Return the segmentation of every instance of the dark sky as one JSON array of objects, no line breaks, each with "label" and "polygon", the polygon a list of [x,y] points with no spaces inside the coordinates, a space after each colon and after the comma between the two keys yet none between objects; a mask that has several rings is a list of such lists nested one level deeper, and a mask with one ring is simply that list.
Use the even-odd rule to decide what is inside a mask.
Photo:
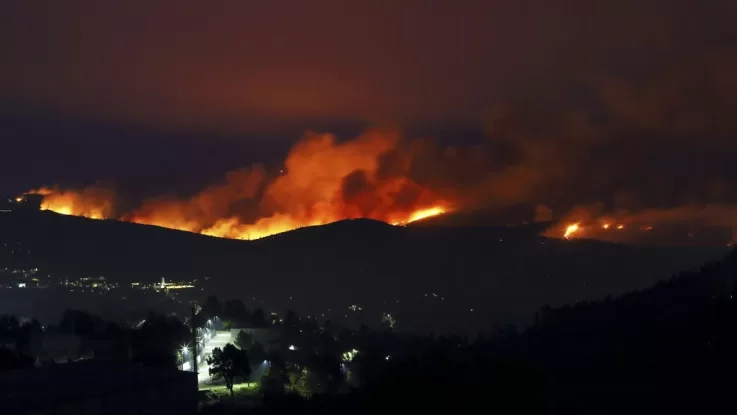
[{"label": "dark sky", "polygon": [[[730,152],[737,149],[737,122],[734,116],[737,100],[737,3],[732,0],[686,0],[552,1],[546,0],[368,1],[356,0],[204,1],[4,1],[0,6],[0,129],[3,142],[0,169],[0,193],[13,193],[44,184],[80,185],[102,180],[145,194],[189,188],[217,179],[224,171],[260,160],[278,161],[304,130],[315,129],[350,136],[368,126],[393,126],[461,148],[478,139],[495,178],[479,174],[480,187],[503,184],[510,167],[523,169],[535,184],[548,183],[551,197],[576,187],[576,197],[588,202],[602,200],[604,194],[635,206],[646,194],[654,205],[720,201],[737,188],[737,176]],[[513,195],[512,199],[525,199],[529,194]]]}]

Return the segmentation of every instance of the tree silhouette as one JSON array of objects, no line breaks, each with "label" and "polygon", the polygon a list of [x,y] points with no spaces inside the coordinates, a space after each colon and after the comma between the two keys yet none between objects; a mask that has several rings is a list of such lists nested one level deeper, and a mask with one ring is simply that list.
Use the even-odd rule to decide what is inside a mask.
[{"label": "tree silhouette", "polygon": [[249,356],[253,364],[261,364],[263,361],[268,359],[268,355],[261,343],[257,341],[253,341],[252,345],[249,350]]},{"label": "tree silhouette", "polygon": [[30,347],[31,340],[34,335],[42,332],[43,330],[41,324],[35,319],[24,323],[19,327],[17,339],[17,346],[19,350],[25,350],[27,351]]},{"label": "tree silhouette", "polygon": [[287,390],[291,393],[296,394],[303,398],[309,398],[314,394],[313,389],[313,385],[317,385],[318,382],[313,380],[314,374],[306,368],[289,371],[288,374],[288,383]]},{"label": "tree silhouette", "polygon": [[222,304],[216,296],[210,296],[206,299],[205,303],[202,307],[202,312],[204,316],[208,318],[212,318],[222,316],[223,312]]},{"label": "tree silhouette", "polygon": [[223,349],[217,348],[213,349],[212,355],[207,358],[207,362],[210,367],[209,374],[215,378],[223,378],[231,395],[231,400],[234,400],[233,386],[235,377],[242,377],[247,380],[251,372],[248,356],[245,350],[236,348],[233,344],[228,343]]},{"label": "tree silhouette", "polygon": [[236,338],[236,345],[241,349],[246,350],[250,350],[253,345],[253,336],[243,330],[240,330]]},{"label": "tree silhouette", "polygon": [[271,353],[268,357],[268,362],[269,366],[262,376],[259,384],[260,388],[260,392],[264,397],[267,400],[274,398],[278,399],[284,396],[285,389],[289,384],[290,380],[287,365],[283,358],[279,355],[275,353]]},{"label": "tree silhouette", "polygon": [[336,393],[344,381],[344,377],[340,369],[340,363],[335,357],[324,355],[320,355],[311,357],[308,365],[308,375],[307,384],[312,394]]},{"label": "tree silhouette", "polygon": [[0,318],[0,337],[16,338],[20,325],[19,321],[16,317],[8,315],[2,315]]},{"label": "tree silhouette", "polygon": [[91,315],[83,311],[71,309],[67,309],[63,314],[61,322],[59,324],[60,329],[64,332],[72,334],[83,335],[88,335],[96,331],[96,329],[104,324],[102,320],[99,317]]},{"label": "tree silhouette", "polygon": [[138,360],[145,365],[149,366],[166,367],[175,367],[177,364],[176,351],[181,350],[182,346],[191,344],[192,340],[191,332],[189,328],[176,318],[158,315],[151,313],[141,327],[133,332],[133,338],[138,350]]},{"label": "tree silhouette", "polygon": [[300,324],[299,318],[294,311],[288,310],[285,315],[282,326],[282,330],[283,334],[289,337],[293,336],[299,332],[299,322]]},{"label": "tree silhouette", "polygon": [[227,320],[231,321],[234,327],[241,327],[247,322],[250,317],[245,305],[241,300],[233,299],[225,302],[223,306],[223,318]]},{"label": "tree silhouette", "polygon": [[268,324],[266,320],[264,311],[262,308],[258,308],[256,309],[255,309],[252,316],[252,320],[251,322],[254,327],[259,328],[263,328],[268,327]]}]

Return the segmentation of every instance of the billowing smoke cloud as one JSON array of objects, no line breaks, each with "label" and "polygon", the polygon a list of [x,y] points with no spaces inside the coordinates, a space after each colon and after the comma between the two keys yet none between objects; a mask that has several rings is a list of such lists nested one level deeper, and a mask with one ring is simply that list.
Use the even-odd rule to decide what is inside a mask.
[{"label": "billowing smoke cloud", "polygon": [[[496,2],[468,0],[456,8],[441,10],[422,0],[402,4],[393,20],[369,6],[340,10],[336,1],[300,10],[315,18],[288,24],[270,42],[260,43],[268,16],[281,12],[264,3],[261,16],[249,9],[236,18],[229,15],[203,38],[184,30],[162,30],[155,12],[169,14],[169,7],[147,13],[135,40],[123,35],[129,14],[99,6],[111,25],[106,37],[92,36],[102,25],[97,19],[78,19],[83,28],[74,27],[75,43],[58,36],[38,36],[27,31],[67,28],[67,15],[81,13],[65,5],[47,15],[48,25],[7,24],[4,39],[29,39],[37,48],[15,47],[9,49],[14,62],[0,81],[20,101],[156,126],[201,127],[238,134],[248,130],[253,119],[309,119],[313,117],[399,122],[409,126],[433,121],[464,124],[480,119],[485,134],[483,140],[449,140],[454,144],[392,132],[372,131],[344,143],[329,134],[308,134],[293,147],[278,175],[266,167],[245,166],[191,196],[169,195],[151,197],[130,210],[118,203],[125,198],[97,185],[77,192],[55,188],[44,189],[46,208],[93,217],[113,217],[228,237],[253,238],[305,225],[324,223],[343,218],[368,217],[403,224],[421,213],[454,210],[523,211],[529,220],[560,222],[547,233],[561,238],[570,224],[579,223],[578,236],[600,237],[591,228],[658,228],[676,221],[734,228],[733,208],[737,203],[737,116],[737,40],[735,3],[724,0],[689,1],[627,0],[616,2],[575,1],[565,8],[548,1]],[[177,15],[165,22],[175,29],[191,27],[201,9],[186,1]],[[24,57],[28,50],[43,50],[49,65],[39,65]],[[180,34],[191,37],[187,48],[177,47]],[[435,48],[417,48],[418,34]],[[91,61],[101,76],[87,76]],[[48,77],[48,67],[59,67],[59,76]],[[244,24],[241,17],[259,20],[252,25]],[[32,12],[19,7],[21,16]]]},{"label": "billowing smoke cloud", "polygon": [[263,189],[258,206],[258,216],[250,222],[238,215],[213,217],[209,227],[201,230],[205,234],[235,238],[255,238],[281,232],[303,226],[322,224],[346,218],[368,217],[394,223],[407,222],[415,210],[438,206],[448,207],[447,202],[423,189],[405,176],[406,172],[399,172],[389,177],[380,177],[378,173],[382,156],[397,148],[399,137],[396,133],[373,131],[345,143],[337,143],[335,137],[329,134],[308,134],[292,148],[286,160],[281,174],[271,180]]},{"label": "billowing smoke cloud", "polygon": [[227,173],[224,183],[215,185],[205,189],[189,199],[182,199],[171,196],[155,198],[146,202],[139,208],[128,214],[124,215],[122,219],[140,223],[154,225],[193,232],[200,232],[217,220],[230,216],[240,203],[249,201],[256,197],[266,178],[263,168],[257,166],[252,168],[244,168]]},{"label": "billowing smoke cloud", "polygon": [[[259,165],[228,172],[222,183],[212,185],[190,197],[160,196],[145,201],[137,208],[121,213],[114,193],[96,185],[78,192],[49,188],[39,192],[46,194],[45,207],[59,212],[94,217],[119,217],[125,220],[232,238],[256,238],[303,226],[327,223],[346,218],[367,217],[401,224],[418,217],[418,212],[482,209],[492,212],[515,208],[526,212],[527,220],[560,222],[546,233],[561,238],[570,224],[580,225],[574,236],[616,240],[637,239],[633,234],[603,232],[634,228],[646,230],[677,222],[734,228],[737,223],[737,170],[732,155],[737,153],[737,125],[729,113],[737,104],[737,85],[730,74],[737,73],[737,60],[725,53],[712,52],[695,61],[667,68],[636,84],[610,77],[597,78],[590,89],[595,108],[541,108],[500,105],[492,107],[484,116],[485,139],[469,145],[440,145],[437,140],[408,138],[395,131],[369,131],[354,139],[340,142],[331,134],[308,133],[292,147],[278,174],[269,174]],[[509,223],[500,217],[499,224]]]},{"label": "billowing smoke cloud", "polygon": [[559,182],[554,180],[546,187],[552,192],[558,192],[558,197],[545,192],[545,202],[556,203],[559,225],[547,231],[549,236],[561,236],[572,223],[581,225],[574,236],[622,241],[640,238],[630,233],[614,232],[621,225],[623,229],[649,231],[679,223],[690,229],[698,229],[697,225],[737,229],[737,169],[730,156],[737,153],[737,122],[729,113],[737,104],[737,84],[733,75],[737,69],[737,59],[729,50],[718,50],[694,57],[688,62],[680,62],[637,83],[609,78],[601,79],[596,83],[597,97],[601,106],[597,122],[591,115],[582,131],[589,131],[588,139],[575,142],[558,139],[558,152],[568,164]]},{"label": "billowing smoke cloud", "polygon": [[398,154],[404,151],[399,145],[400,137],[397,133],[384,131],[370,131],[352,140],[340,143],[330,134],[309,133],[292,148],[279,174],[269,178],[263,167],[257,166],[229,172],[222,183],[208,187],[189,198],[163,196],[144,201],[140,207],[121,214],[116,207],[114,193],[104,187],[94,186],[77,191],[45,188],[29,192],[45,195],[42,208],[60,213],[98,218],[118,217],[123,220],[222,237],[244,239],[258,238],[305,226],[323,224],[347,218],[371,218],[395,224],[402,224],[453,209],[452,202],[441,194],[419,184],[407,176],[410,165],[394,166],[391,172],[381,172],[382,163],[390,153]]},{"label": "billowing smoke cloud", "polygon": [[[0,48],[5,59],[0,78],[1,99],[79,115],[114,119],[127,123],[244,133],[267,127],[263,124],[318,118],[358,119],[373,122],[442,121],[469,122],[493,101],[558,104],[557,100],[574,101],[580,98],[581,83],[598,74],[638,79],[658,65],[676,65],[691,60],[694,54],[724,44],[734,46],[736,8],[734,0],[629,0],[609,1],[569,0],[564,4],[543,0],[461,0],[450,2],[407,0],[393,3],[390,11],[369,0],[340,0],[261,2],[232,2],[217,6],[193,0],[178,0],[175,10],[168,4],[38,0],[4,7],[0,16]],[[630,106],[632,99],[644,98],[639,92],[622,97],[628,113],[646,122],[665,113],[642,113],[653,101]]]}]

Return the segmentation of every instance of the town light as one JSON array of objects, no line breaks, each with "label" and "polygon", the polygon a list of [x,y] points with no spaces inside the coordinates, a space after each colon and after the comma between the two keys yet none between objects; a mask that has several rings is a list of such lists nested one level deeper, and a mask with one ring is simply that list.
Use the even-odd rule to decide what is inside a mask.
[{"label": "town light", "polygon": [[357,349],[352,349],[352,350],[344,352],[342,355],[343,361],[347,362],[351,362],[356,356],[359,352]]}]

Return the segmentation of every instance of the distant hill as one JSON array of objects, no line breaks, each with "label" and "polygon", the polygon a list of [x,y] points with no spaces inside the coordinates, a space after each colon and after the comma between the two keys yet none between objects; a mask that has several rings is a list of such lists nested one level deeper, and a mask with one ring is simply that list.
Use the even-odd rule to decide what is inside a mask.
[{"label": "distant hill", "polygon": [[213,260],[219,261],[218,255],[229,256],[233,249],[237,249],[244,245],[239,241],[221,239],[157,227],[110,220],[93,220],[80,217],[60,215],[49,211],[31,211],[0,215],[0,237],[3,243],[18,247],[12,255],[6,252],[0,257],[14,266],[37,266],[46,268],[56,273],[79,273],[107,275],[126,280],[131,280],[160,277],[160,273],[182,273],[188,275],[204,272]]},{"label": "distant hill", "polygon": [[640,291],[629,292],[621,296],[557,307],[543,307],[538,314],[534,326],[520,333],[513,330],[496,332],[501,336],[484,338],[490,343],[478,345],[481,350],[494,350],[517,361],[524,361],[545,372],[560,391],[556,396],[575,402],[581,413],[620,413],[633,410],[637,413],[729,413],[733,406],[737,367],[734,350],[737,346],[737,284],[737,251],[732,251],[720,261],[706,264],[698,271],[684,272]]},{"label": "distant hill", "polygon": [[249,307],[263,306],[283,311],[290,307],[301,313],[342,322],[378,324],[382,313],[392,313],[401,329],[420,331],[451,331],[470,332],[499,323],[531,321],[532,315],[543,304],[554,305],[594,299],[648,286],[679,271],[689,269],[725,255],[725,247],[640,247],[589,241],[565,241],[540,238],[536,225],[522,227],[420,226],[397,227],[370,220],[349,220],[322,226],[305,228],[254,241],[226,240],[156,227],[113,221],[99,221],[44,212],[0,213],[1,267],[33,266],[55,275],[102,275],[121,282],[181,278],[209,278],[206,290],[226,299],[236,297],[244,300]]},{"label": "distant hill", "polygon": [[409,224],[410,227],[438,226],[455,227],[499,227],[500,225],[511,226],[528,225],[538,227],[542,231],[552,224],[549,222],[531,223],[530,220],[533,215],[528,206],[511,206],[507,208],[501,208],[497,207],[460,210],[448,212],[442,215],[432,216]]}]

